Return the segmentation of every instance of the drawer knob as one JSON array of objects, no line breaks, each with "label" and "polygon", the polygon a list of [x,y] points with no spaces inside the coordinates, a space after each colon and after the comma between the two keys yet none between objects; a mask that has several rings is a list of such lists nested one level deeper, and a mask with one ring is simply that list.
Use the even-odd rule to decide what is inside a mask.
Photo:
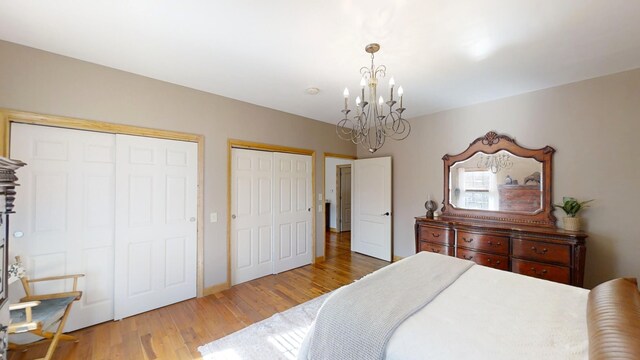
[{"label": "drawer knob", "polygon": [[441,235],[437,233],[436,233],[432,233],[432,236],[435,238],[437,238]]},{"label": "drawer knob", "polygon": [[544,248],[540,251],[539,252],[535,246],[532,246],[531,249],[533,251],[537,254],[543,255],[547,253],[548,249],[546,248]]},{"label": "drawer knob", "polygon": [[435,253],[440,253],[440,250],[434,249],[436,248],[431,248],[431,251]]},{"label": "drawer knob", "polygon": [[472,260],[473,258],[473,256],[462,255],[464,256],[462,257],[466,260]]},{"label": "drawer knob", "polygon": [[493,241],[489,240],[488,243],[488,245],[493,246],[501,246],[501,242],[494,243]]},{"label": "drawer knob", "polygon": [[467,239],[466,237],[462,237],[463,241],[469,243],[473,241],[475,239],[471,238]]},{"label": "drawer knob", "polygon": [[549,272],[545,269],[543,269],[543,270],[539,272],[535,269],[537,268],[532,267],[531,270],[534,274],[539,276],[543,276]]},{"label": "drawer knob", "polygon": [[[491,258],[487,258],[487,262],[491,264],[493,262]],[[498,265],[502,262],[499,260],[498,260],[494,263],[497,265]]]}]

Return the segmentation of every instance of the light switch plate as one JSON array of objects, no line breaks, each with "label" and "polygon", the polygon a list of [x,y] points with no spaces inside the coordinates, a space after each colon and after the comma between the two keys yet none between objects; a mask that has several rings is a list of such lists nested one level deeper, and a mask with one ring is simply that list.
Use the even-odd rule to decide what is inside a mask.
[{"label": "light switch plate", "polygon": [[215,213],[210,213],[210,222],[212,223],[216,223],[218,220],[218,216],[217,212],[213,212]]}]

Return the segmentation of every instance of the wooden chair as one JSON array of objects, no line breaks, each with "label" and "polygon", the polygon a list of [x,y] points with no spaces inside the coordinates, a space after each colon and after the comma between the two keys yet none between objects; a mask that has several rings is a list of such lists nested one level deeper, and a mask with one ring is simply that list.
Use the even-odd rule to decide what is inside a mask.
[{"label": "wooden chair", "polygon": [[[37,279],[30,279],[26,276],[20,279],[24,288],[26,296],[22,298],[20,303],[10,305],[11,323],[8,328],[9,338],[9,350],[22,350],[26,351],[26,347],[47,341],[51,341],[44,360],[51,359],[60,340],[69,341],[79,341],[74,337],[62,333],[73,302],[81,298],[82,292],[77,290],[78,280],[83,274],[70,275],[50,277]],[[49,281],[65,281],[73,278],[73,289],[69,292],[39,295],[34,295],[31,287],[33,283]]]}]

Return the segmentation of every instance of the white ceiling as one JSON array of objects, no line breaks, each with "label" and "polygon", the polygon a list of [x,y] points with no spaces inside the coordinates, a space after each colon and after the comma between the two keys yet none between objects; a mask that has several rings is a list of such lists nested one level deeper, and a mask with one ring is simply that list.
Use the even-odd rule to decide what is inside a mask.
[{"label": "white ceiling", "polygon": [[[21,44],[165,81],[335,124],[341,116],[342,92],[347,85],[353,94],[358,90],[360,66],[369,65],[369,55],[364,52],[364,45],[377,41],[382,47],[376,58],[376,64],[386,64],[388,72],[405,91],[404,104],[409,118],[443,110],[640,67],[640,0],[456,0],[389,1],[311,0],[215,0],[126,0],[77,1],[7,0],[0,2],[0,39]],[[304,93],[308,87],[319,87],[320,94],[313,96]]]}]

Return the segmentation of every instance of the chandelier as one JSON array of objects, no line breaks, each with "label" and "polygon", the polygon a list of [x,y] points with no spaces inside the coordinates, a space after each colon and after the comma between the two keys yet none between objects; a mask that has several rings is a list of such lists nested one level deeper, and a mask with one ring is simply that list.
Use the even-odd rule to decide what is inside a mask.
[{"label": "chandelier", "polygon": [[480,157],[477,166],[480,168],[488,169],[494,174],[495,174],[502,170],[512,168],[513,164],[511,157],[508,153],[499,153],[492,155],[480,155]]},{"label": "chandelier", "polygon": [[[386,139],[403,140],[408,136],[411,130],[410,123],[401,116],[404,111],[403,102],[403,88],[399,86],[396,93],[399,98],[399,106],[394,111],[394,107],[397,103],[394,99],[395,82],[393,76],[389,81],[389,100],[385,102],[382,96],[377,95],[378,79],[386,76],[386,65],[380,65],[376,67],[374,63],[374,55],[380,48],[379,44],[373,43],[365,46],[365,51],[371,54],[371,68],[365,67],[360,68],[361,78],[361,94],[355,99],[355,115],[350,119],[349,114],[349,92],[347,87],[344,91],[344,107],[342,111],[344,118],[338,122],[336,130],[340,138],[351,141],[355,144],[360,144],[372,154],[382,147]],[[368,86],[368,99],[365,95],[365,86]]]}]

